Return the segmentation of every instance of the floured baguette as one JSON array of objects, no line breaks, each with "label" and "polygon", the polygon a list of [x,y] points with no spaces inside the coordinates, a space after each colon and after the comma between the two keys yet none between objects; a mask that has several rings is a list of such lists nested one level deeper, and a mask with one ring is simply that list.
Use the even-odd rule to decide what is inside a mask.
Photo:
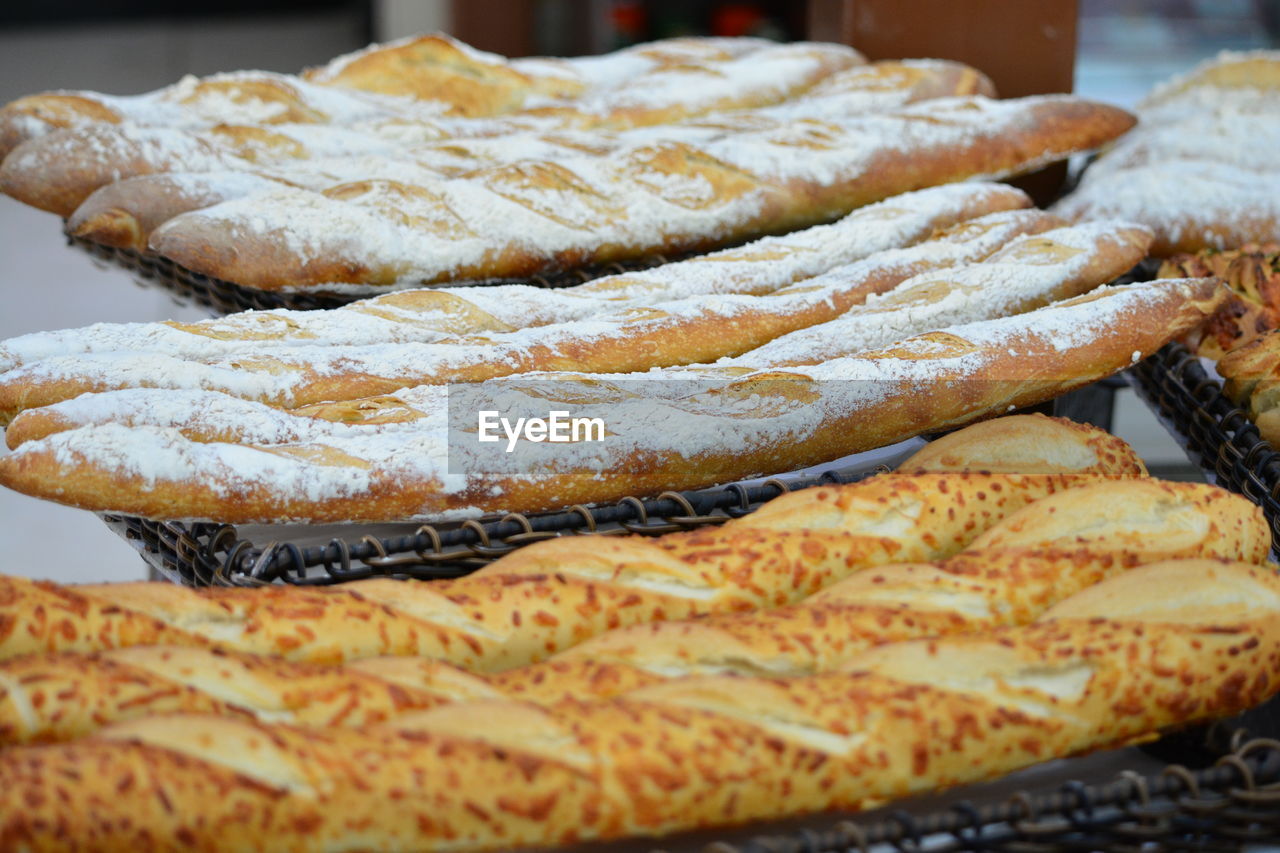
[{"label": "floured baguette", "polygon": [[[724,673],[787,678],[829,671],[872,646],[914,638],[974,632],[1030,622],[1059,600],[1122,570],[1170,558],[1208,557],[1253,562],[1264,560],[1270,543],[1266,522],[1247,500],[1208,486],[1119,480],[1070,489],[1042,499],[995,525],[960,554],[935,564],[896,564],[856,573],[797,603],[775,609],[652,623],[606,632],[540,663],[489,676],[469,675],[435,659],[373,658],[340,668],[276,661],[255,655],[187,646],[138,647],[92,654],[27,655],[0,663],[0,681],[10,686],[0,701],[0,743],[65,740],[84,735],[109,723],[162,713],[199,712],[309,725],[363,726],[414,710],[453,702],[505,697],[545,704],[571,699],[605,698],[665,679]],[[984,539],[1001,539],[1000,530],[1033,510],[1038,524],[1029,537],[1024,523],[1014,546],[984,548]],[[1099,505],[1109,513],[1101,526],[1094,516]]]},{"label": "floured baguette", "polygon": [[[119,124],[183,128],[224,125],[300,123],[346,125],[361,121],[429,121],[446,116],[493,116],[531,107],[554,114],[573,113],[580,103],[583,120],[626,125],[669,120],[706,111],[770,103],[811,85],[830,71],[863,62],[855,51],[838,45],[804,43],[783,46],[757,39],[674,39],[641,45],[601,57],[560,60],[537,58],[512,61],[474,49],[441,33],[384,44],[342,56],[301,76],[256,72],[220,74],[205,78],[188,77],[174,85],[144,95],[119,97],[93,92],[51,92],[21,98],[0,109],[0,159],[21,142],[63,128]],[[644,105],[656,88],[663,100]]]},{"label": "floured baguette", "polygon": [[699,297],[604,313],[582,321],[419,344],[271,348],[262,346],[207,361],[186,363],[157,354],[107,353],[41,361],[0,376],[0,416],[93,392],[126,387],[211,390],[287,408],[374,396],[409,387],[480,381],[501,376],[552,370],[623,374],[746,354],[729,366],[758,368],[815,363],[877,347],[932,329],[1019,313],[1088,291],[1121,275],[1145,255],[1149,232],[1119,223],[1097,223],[1047,230],[1055,223],[1037,212],[1020,211],[971,221],[914,248],[878,254],[761,296],[725,295],[713,300]]},{"label": "floured baguette", "polygon": [[[206,129],[137,125],[98,125],[53,133],[15,148],[0,172],[0,190],[30,205],[66,216],[96,190],[121,179],[167,172],[253,174],[268,188],[282,184],[321,191],[359,180],[390,179],[408,183],[455,176],[483,167],[507,165],[522,159],[554,160],[567,155],[603,157],[628,144],[659,139],[695,144],[735,131],[756,130],[807,120],[860,115],[875,105],[850,85],[811,99],[802,95],[780,105],[717,114],[708,122],[692,120],[637,132],[592,130],[591,123],[615,113],[607,103],[583,104],[500,119],[425,119],[410,113],[395,119],[373,119],[342,124],[220,124]],[[791,55],[774,58],[790,68],[779,82],[785,90],[788,77],[800,74],[806,86],[834,72],[838,78],[850,52],[844,47],[789,45],[775,51]],[[119,244],[117,233],[124,223],[118,210],[106,223],[96,223],[89,212],[72,225],[76,233]],[[202,183],[231,199],[252,190],[242,181],[222,187],[218,174],[207,174]],[[156,218],[144,199],[126,190],[120,198],[146,220]],[[695,86],[662,108],[675,115],[692,112],[682,102],[706,89]],[[169,188],[163,207],[180,207],[187,190]],[[856,74],[852,82],[873,88],[885,79]],[[734,86],[742,81],[710,75],[701,82]],[[935,74],[947,81],[957,77],[950,68],[939,68]],[[625,91],[611,93],[610,100],[631,98]],[[771,92],[776,86],[771,80],[762,86]],[[903,105],[890,99],[885,108]]]},{"label": "floured baguette", "polygon": [[1280,238],[1280,208],[1275,201],[1280,182],[1273,153],[1280,138],[1280,123],[1274,118],[1280,103],[1280,51],[1261,51],[1246,53],[1225,53],[1155,90],[1138,108],[1142,123],[1087,169],[1078,188],[1055,207],[1055,211],[1073,220],[1115,216],[1148,225],[1157,235],[1151,251],[1157,256],[1235,247]]},{"label": "floured baguette", "polygon": [[973,475],[951,473],[914,476],[886,475],[848,486],[811,488],[775,499],[750,515],[716,527],[658,538],[591,538],[586,548],[554,540],[519,550],[462,579],[436,582],[362,581],[331,588],[282,587],[197,590],[159,583],[62,586],[0,575],[0,659],[44,651],[86,651],[142,645],[213,645],[299,660],[338,661],[385,655],[425,655],[483,671],[529,664],[600,632],[646,621],[781,605],[804,597],[860,569],[892,562],[942,559],[964,548],[985,530],[1035,500],[1066,488],[1098,481],[1100,474]]},{"label": "floured baguette", "polygon": [[74,330],[32,333],[0,342],[0,372],[40,359],[83,352],[155,352],[183,359],[207,358],[237,352],[254,352],[264,346],[360,345],[414,341],[427,342],[457,335],[500,333],[575,320],[606,312],[649,306],[674,299],[737,293],[760,296],[883,251],[913,245],[957,223],[1031,206],[1026,194],[1002,184],[966,183],[930,188],[897,196],[859,209],[833,223],[646,270],[604,277],[575,287],[551,289],[527,285],[500,285],[412,290],[382,295],[329,311],[251,311],[195,323],[101,324]]},{"label": "floured baguette", "polygon": [[193,270],[260,289],[289,290],[355,285],[366,287],[525,275],[551,268],[614,261],[659,252],[705,249],[779,230],[808,226],[906,190],[978,176],[1005,176],[1029,170],[1109,140],[1131,126],[1132,117],[1118,109],[1061,95],[1002,101],[971,98],[942,99],[875,116],[730,134],[697,146],[678,143],[628,146],[604,160],[582,157],[493,167],[427,185],[386,183],[325,194],[286,188],[177,216],[152,233],[151,249]]},{"label": "floured baguette", "polygon": [[216,845],[244,849],[510,849],[731,824],[839,809],[868,808],[891,799],[999,775],[1037,762],[1125,742],[1170,727],[1237,713],[1271,696],[1280,685],[1271,662],[1280,652],[1280,581],[1271,571],[1241,563],[1179,561],[1140,568],[1114,577],[1058,605],[1035,624],[975,635],[887,644],[855,658],[840,673],[781,680],[719,676],[652,685],[606,701],[564,703],[549,709],[511,701],[471,702],[403,716],[379,727],[322,730],[184,714],[129,722],[72,744],[11,748],[0,755],[0,783],[9,795],[0,814],[0,844],[53,850],[68,839],[120,847]]},{"label": "floured baguette", "polygon": [[[653,142],[653,130],[637,134],[569,131],[524,117],[500,122],[431,122],[429,130],[401,124],[358,128],[368,136],[343,135],[343,157],[320,156],[331,149],[313,127],[272,127],[272,136],[222,128],[201,133],[110,128],[59,136],[26,153],[36,158],[29,169],[36,181],[12,184],[11,192],[31,204],[68,216],[68,233],[115,247],[146,251],[152,230],[177,215],[287,184],[322,191],[351,180],[368,180],[383,176],[403,182],[416,173],[431,181],[522,159],[548,159],[587,152],[604,158],[633,138]],[[922,100],[961,95],[994,94],[984,77],[963,65],[933,60],[907,60],[841,69],[799,96],[772,107],[716,114],[663,128],[660,138],[694,144],[734,131],[757,131],[785,122],[859,116],[894,109]],[[394,154],[386,136],[405,147],[394,161],[372,162],[356,155]]]},{"label": "floured baguette", "polygon": [[[171,428],[106,424],[82,427],[28,442],[0,460],[0,482],[16,490],[87,508],[155,517],[213,518],[231,523],[266,520],[389,520],[478,511],[527,511],[698,486],[795,469],[1052,398],[1135,363],[1201,322],[1225,297],[1216,280],[1168,280],[1109,288],[1025,314],[930,332],[880,349],[807,367],[743,373],[671,400],[664,382],[652,393],[643,384],[602,375],[547,374],[452,387],[452,432],[447,389],[432,385],[400,392],[369,407],[335,403],[313,409],[302,441],[241,445],[192,441]],[[478,442],[473,409],[502,411],[508,417],[552,410],[558,405],[580,417],[600,416],[609,427],[599,441],[501,444]],[[323,420],[368,421],[366,429],[339,428]],[[240,423],[233,428],[252,434],[259,423]]]}]

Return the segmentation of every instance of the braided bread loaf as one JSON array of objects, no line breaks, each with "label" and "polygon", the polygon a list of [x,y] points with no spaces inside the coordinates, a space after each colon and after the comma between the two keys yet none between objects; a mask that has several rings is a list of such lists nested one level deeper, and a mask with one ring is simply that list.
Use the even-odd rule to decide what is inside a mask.
[{"label": "braided bread loaf", "polygon": [[1070,220],[1115,217],[1142,223],[1156,232],[1153,254],[1161,256],[1210,248],[1230,248],[1280,238],[1280,205],[1276,201],[1280,185],[1273,152],[1280,141],[1280,121],[1275,120],[1280,101],[1280,52],[1263,51],[1241,54],[1226,53],[1159,87],[1139,107],[1141,124],[1087,169],[1078,188],[1054,209]]},{"label": "braided bread loaf", "polygon": [[[642,372],[655,367],[706,362],[746,353],[734,366],[767,367],[824,361],[880,346],[936,328],[1016,314],[1086,292],[1122,274],[1143,257],[1149,234],[1144,230],[1107,222],[1049,230],[1055,223],[1036,211],[1021,211],[973,220],[912,249],[883,253],[761,296],[724,296],[718,299],[692,298],[597,315],[586,320],[425,344],[264,348],[189,364],[155,354],[112,353],[46,360],[0,376],[0,414],[45,405],[85,393],[127,387],[212,390],[289,408],[329,401],[353,400],[416,386],[469,382],[536,371],[569,370],[601,374]],[[867,299],[897,286],[892,292],[869,305]]]},{"label": "braided bread loaf", "polygon": [[911,246],[948,227],[995,213],[1028,207],[1030,202],[1023,192],[1000,184],[964,183],[919,190],[858,209],[837,222],[642,271],[604,277],[572,288],[550,289],[518,284],[412,290],[387,294],[328,311],[253,311],[195,323],[101,324],[74,330],[34,333],[0,342],[0,372],[41,359],[84,352],[152,352],[183,359],[204,359],[239,353],[255,353],[264,346],[364,345],[415,341],[428,342],[463,335],[500,333],[564,322],[680,299],[736,293],[762,295],[890,249]]},{"label": "braided bread loaf", "polygon": [[427,583],[369,580],[334,588],[190,589],[157,583],[63,587],[0,575],[0,659],[40,651],[84,651],[146,644],[212,645],[303,660],[335,661],[382,655],[427,655],[478,669],[497,669],[526,664],[602,631],[640,622],[785,604],[804,597],[861,568],[893,562],[940,559],[955,553],[991,526],[1030,502],[1066,487],[1096,480],[1096,474],[1004,475],[935,474],[912,477],[881,476],[851,486],[807,489],[775,500],[750,515],[718,527],[650,539],[593,537],[587,550],[555,540],[524,548],[460,580]]},{"label": "braided bread loaf", "polygon": [[[366,725],[415,709],[480,698],[507,697],[549,705],[566,699],[605,698],[668,678],[721,673],[793,677],[831,670],[874,645],[911,638],[966,633],[1030,622],[1057,601],[1121,570],[1169,558],[1204,557],[1255,562],[1265,559],[1270,536],[1259,511],[1246,500],[1209,486],[1117,479],[1078,487],[1038,500],[991,527],[960,554],[935,564],[897,564],[856,573],[795,604],[769,610],[652,623],[607,632],[540,663],[486,677],[470,676],[436,659],[372,658],[338,669],[191,646],[134,647],[93,654],[27,655],[0,663],[0,742],[70,739],[119,720],[173,712],[215,713],[310,725]],[[579,552],[590,549],[590,542],[576,541]]]},{"label": "braided bread loaf", "polygon": [[357,131],[338,135],[309,126],[274,126],[268,135],[253,127],[184,131],[113,127],[60,135],[24,149],[25,166],[12,166],[5,180],[11,193],[28,203],[69,217],[68,232],[116,247],[146,250],[152,230],[178,214],[277,188],[281,183],[322,192],[342,184],[384,177],[404,183],[418,177],[428,182],[525,159],[553,160],[568,155],[605,157],[627,143],[661,140],[698,144],[729,132],[758,131],[799,121],[861,116],[939,97],[992,93],[979,74],[965,66],[930,60],[909,60],[839,70],[802,95],[772,107],[718,114],[643,133],[569,131],[526,116],[498,121],[359,126]]},{"label": "braided bread loaf", "polygon": [[[383,398],[317,406],[303,419],[261,408],[250,422],[225,416],[251,407],[232,405],[208,412],[199,430],[235,430],[246,444],[199,443],[170,428],[109,423],[87,426],[28,442],[0,460],[0,482],[20,491],[88,508],[149,516],[221,519],[232,523],[254,520],[408,519],[464,510],[523,511],[646,494],[795,469],[1051,398],[1135,362],[1203,320],[1223,298],[1215,280],[1164,280],[1102,290],[1023,315],[933,331],[875,351],[799,369],[735,372],[671,401],[669,383],[635,383],[604,375],[544,374],[446,388],[428,385]],[[557,406],[610,425],[602,440],[559,443],[516,442],[510,451],[477,440],[475,411],[492,410],[513,418]],[[251,443],[282,427],[304,435],[274,443]],[[919,388],[931,389],[927,406],[921,403]]]},{"label": "braided bread loaf", "polygon": [[160,717],[124,723],[72,744],[12,748],[0,754],[0,783],[8,795],[0,809],[0,844],[38,851],[75,843],[143,850],[177,846],[252,849],[503,849],[727,824],[836,809],[865,808],[896,797],[994,776],[1042,760],[1122,743],[1161,729],[1238,712],[1270,696],[1279,686],[1273,661],[1280,655],[1280,580],[1269,570],[1238,563],[1180,561],[1151,565],[1118,575],[1059,604],[1034,624],[974,635],[886,644],[851,659],[841,672],[784,680],[718,676],[651,685],[609,700],[564,702],[548,709],[509,700],[463,703],[402,716],[382,726],[320,730],[205,716]]}]

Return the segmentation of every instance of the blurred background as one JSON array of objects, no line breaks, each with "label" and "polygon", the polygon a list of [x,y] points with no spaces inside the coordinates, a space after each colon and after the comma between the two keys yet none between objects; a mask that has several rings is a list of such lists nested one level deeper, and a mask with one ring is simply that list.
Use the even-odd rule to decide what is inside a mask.
[{"label": "blurred background", "polygon": [[[0,104],[22,95],[57,88],[80,88],[123,94],[159,88],[185,75],[244,69],[293,72],[368,44],[427,31],[446,31],[473,45],[509,56],[595,54],[649,39],[691,34],[750,35],[783,40],[810,38],[850,42],[870,57],[939,56],[969,62],[990,74],[1004,95],[1066,90],[1132,107],[1153,85],[1221,51],[1269,48],[1277,42],[1280,0],[833,0],[733,2],[729,0],[185,0],[5,0],[0,3]],[[117,269],[95,269],[87,256],[66,249],[57,219],[0,196],[0,337],[92,323],[202,318],[202,310],[174,304],[162,291],[140,289]],[[67,580],[118,580],[144,577],[143,562],[93,515],[0,489],[0,540],[9,559],[2,571]],[[1142,404],[1122,393],[1114,426],[1162,476],[1199,477]]]}]

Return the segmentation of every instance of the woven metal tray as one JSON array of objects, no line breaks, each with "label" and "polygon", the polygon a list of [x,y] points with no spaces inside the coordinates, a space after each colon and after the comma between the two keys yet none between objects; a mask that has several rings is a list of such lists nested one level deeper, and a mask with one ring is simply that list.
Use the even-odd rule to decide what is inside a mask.
[{"label": "woven metal tray", "polygon": [[[154,254],[107,246],[85,238],[68,236],[68,244],[85,252],[99,265],[105,268],[120,268],[130,273],[136,283],[145,287],[157,287],[167,290],[179,302],[204,306],[219,315],[249,310],[289,309],[310,310],[334,308],[390,290],[372,290],[366,294],[287,293],[257,289],[195,272],[169,259]],[[520,283],[549,288],[570,287],[602,276],[652,268],[690,255],[671,256],[653,253],[637,260],[583,267],[513,279],[450,282],[448,286]]]},{"label": "woven metal tray", "polygon": [[[1240,729],[1236,747],[1198,771],[1177,763],[1146,774],[1125,768],[1110,782],[1090,784],[1066,780],[1049,789],[1026,788],[1000,801],[979,803],[963,798],[931,810],[909,809],[906,802],[872,815],[837,821],[822,829],[810,828],[703,845],[706,853],[820,853],[843,851],[900,851],[904,853],[967,851],[1007,851],[1011,853],[1066,853],[1070,851],[1158,851],[1181,850],[1228,851],[1250,848],[1263,851],[1280,840],[1280,740],[1247,738]],[[954,792],[981,796],[980,785]],[[813,827],[823,823],[819,817],[810,821]]]},{"label": "woven metal tray", "polygon": [[1247,414],[1225,396],[1219,379],[1210,375],[1201,361],[1183,346],[1175,342],[1129,370],[1128,375],[1138,395],[1149,407],[1194,464],[1198,465],[1213,483],[1247,497],[1261,507],[1272,531],[1273,540],[1280,544],[1280,453],[1262,438]]}]

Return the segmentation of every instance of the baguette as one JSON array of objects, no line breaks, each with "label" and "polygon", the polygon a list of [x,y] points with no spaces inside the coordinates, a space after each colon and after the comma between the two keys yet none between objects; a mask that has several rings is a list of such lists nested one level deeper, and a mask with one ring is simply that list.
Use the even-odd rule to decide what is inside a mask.
[{"label": "baguette", "polygon": [[[201,79],[189,77],[172,86],[139,96],[119,97],[90,92],[52,92],[21,98],[0,109],[0,160],[21,142],[60,129],[122,124],[183,128],[213,127],[218,125],[299,123],[347,125],[363,121],[429,121],[445,116],[499,116],[531,106],[554,112],[575,114],[574,104],[581,103],[582,118],[625,125],[697,114],[708,110],[766,104],[808,87],[831,71],[863,62],[858,53],[842,46],[806,43],[781,46],[757,39],[676,39],[637,46],[602,57],[563,60],[529,59],[512,61],[476,50],[446,35],[434,34],[367,48],[299,76],[258,72],[221,74]],[[666,100],[647,111],[637,107],[643,99],[632,87],[648,93],[660,85]]]},{"label": "baguette", "polygon": [[[570,374],[518,377],[450,389],[430,385],[378,401],[368,410],[347,403],[321,407],[307,440],[265,445],[200,443],[169,428],[107,424],[82,427],[28,442],[0,460],[0,482],[19,491],[87,508],[154,517],[215,518],[232,524],[254,520],[387,520],[481,511],[527,511],[698,486],[795,469],[1042,401],[1129,366],[1201,322],[1224,298],[1217,280],[1170,280],[1104,289],[1019,316],[952,327],[873,351],[801,369],[747,372],[673,401],[646,392],[645,384]],[[583,417],[600,416],[610,427],[603,440],[568,443],[515,442],[511,452],[477,440],[474,412],[492,409],[512,418],[558,405]],[[363,429],[340,428],[323,420],[347,418],[370,421]],[[920,402],[920,387],[931,389],[927,405]]]},{"label": "baguette", "polygon": [[1144,256],[1149,233],[1113,222],[1047,230],[1055,223],[1037,212],[1021,211],[974,220],[915,248],[878,254],[760,297],[730,294],[715,300],[691,298],[597,315],[583,321],[420,344],[270,348],[264,347],[192,364],[153,354],[110,353],[42,361],[0,377],[0,414],[45,405],[92,392],[129,387],[217,391],[287,408],[368,397],[417,386],[470,382],[536,371],[569,370],[600,374],[643,372],[650,369],[744,355],[730,366],[769,367],[816,363],[870,349],[939,327],[1015,314],[1084,293],[1120,275]]},{"label": "baguette", "polygon": [[531,663],[600,632],[646,621],[781,605],[805,597],[861,568],[894,562],[942,559],[962,549],[985,530],[1037,498],[1098,478],[1093,473],[1033,476],[940,474],[914,477],[882,476],[849,486],[812,488],[776,499],[750,515],[717,528],[670,535],[657,539],[590,539],[590,549],[558,539],[524,548],[462,579],[427,583],[372,579],[332,588],[190,589],[157,582],[66,587],[0,575],[0,659],[45,651],[87,651],[142,645],[215,646],[306,661],[332,662],[384,655],[426,655],[477,670],[495,670]]},{"label": "baguette", "polygon": [[[875,116],[771,128],[759,133],[728,134],[699,145],[657,142],[624,147],[605,159],[581,157],[491,167],[428,185],[387,183],[341,187],[325,193],[286,188],[180,215],[151,233],[150,249],[198,272],[264,290],[332,289],[337,284],[374,288],[462,279],[524,276],[549,269],[627,259],[657,252],[703,250],[767,233],[812,225],[903,191],[974,177],[1015,175],[1107,141],[1130,127],[1133,119],[1121,110],[1062,95],[1003,101],[968,98],[942,99]],[[808,152],[801,159],[792,155],[797,146]]]},{"label": "baguette", "polygon": [[[64,740],[82,736],[112,722],[163,713],[198,712],[318,726],[362,726],[414,710],[453,702],[506,697],[548,705],[570,699],[605,698],[665,679],[720,673],[792,677],[830,671],[874,645],[920,637],[967,633],[1030,622],[1054,603],[1122,570],[1171,558],[1200,557],[1255,562],[1265,558],[1270,542],[1264,518],[1247,500],[1208,486],[1119,480],[1074,488],[1042,499],[999,522],[960,554],[935,564],[896,564],[856,573],[795,604],[769,610],[707,616],[688,621],[664,621],[606,632],[539,663],[487,676],[471,676],[437,660],[374,658],[338,669],[197,647],[135,647],[91,654],[28,655],[0,663],[0,682],[8,686],[0,701],[0,743]],[[1007,526],[1019,527],[1017,546],[983,547]],[[1037,520],[1032,541],[1018,519],[1034,509]],[[1094,518],[1096,505],[1109,511],[1101,525]]]},{"label": "baguette", "polygon": [[518,284],[414,290],[387,294],[329,311],[253,311],[195,323],[99,324],[82,329],[30,334],[0,342],[0,372],[41,359],[84,352],[154,352],[182,359],[203,359],[272,346],[353,345],[437,340],[462,335],[498,333],[588,318],[593,315],[691,297],[733,294],[763,295],[886,250],[914,245],[951,226],[991,214],[1029,207],[1031,201],[1021,191],[999,184],[971,183],[936,187],[902,195],[860,209],[833,223],[642,271],[609,276],[570,288],[552,289]]},{"label": "baguette", "polygon": [[[282,129],[294,144],[282,140],[271,150],[278,163],[265,164],[262,135],[230,134],[225,130],[184,135],[181,141],[170,132],[136,136],[117,128],[104,131],[112,141],[105,144],[100,134],[63,135],[57,142],[61,162],[75,164],[74,174],[36,173],[36,190],[17,190],[28,203],[68,215],[68,233],[115,247],[146,251],[152,230],[177,215],[288,184],[321,191],[347,180],[370,179],[389,167],[347,156],[342,159],[297,159],[302,152],[313,150],[314,129]],[[800,96],[772,107],[710,115],[664,129],[663,138],[695,142],[727,132],[759,131],[773,122],[851,117],[886,111],[919,101],[951,96],[994,93],[981,75],[963,65],[932,60],[909,60],[853,67],[836,72]],[[395,165],[400,181],[413,166],[425,167],[428,181],[520,159],[548,159],[584,151],[605,157],[628,139],[627,132],[588,135],[550,130],[525,118],[504,123],[431,123],[431,133],[397,124],[395,136],[410,145]],[[221,151],[219,168],[230,171],[184,172],[183,147],[193,138]],[[385,145],[377,132],[372,139],[350,140],[349,147],[367,149],[366,153],[384,153]],[[202,169],[212,165],[200,154],[189,166]]]},{"label": "baguette", "polygon": [[9,794],[0,810],[0,844],[34,850],[60,848],[67,842],[143,850],[171,847],[258,849],[505,849],[717,826],[838,809],[867,808],[897,797],[996,776],[1040,761],[1123,743],[1171,727],[1237,713],[1267,698],[1280,687],[1273,664],[1280,651],[1280,581],[1271,571],[1239,563],[1180,561],[1143,567],[1114,577],[1058,605],[1035,624],[976,635],[885,644],[849,661],[846,671],[786,680],[718,676],[652,685],[606,701],[565,702],[550,709],[509,701],[472,702],[405,715],[379,727],[319,730],[204,716],[160,717],[124,723],[74,743],[10,749],[0,755],[0,783]]},{"label": "baguette", "polygon": [[1247,243],[1273,240],[1280,236],[1280,209],[1275,202],[1280,176],[1275,169],[1273,152],[1280,139],[1280,123],[1274,118],[1280,101],[1280,52],[1262,51],[1243,54],[1225,53],[1155,90],[1138,108],[1142,123],[1087,169],[1078,188],[1055,207],[1055,211],[1074,221],[1113,216],[1140,223],[1154,230],[1153,254],[1161,257],[1183,252],[1235,248]]}]

